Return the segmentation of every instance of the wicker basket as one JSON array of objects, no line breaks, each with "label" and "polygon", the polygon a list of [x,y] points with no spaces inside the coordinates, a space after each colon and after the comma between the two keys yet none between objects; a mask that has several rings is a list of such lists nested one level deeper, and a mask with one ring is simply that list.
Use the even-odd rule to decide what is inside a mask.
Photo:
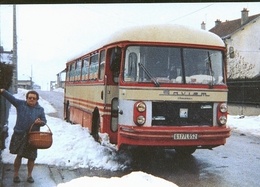
[{"label": "wicker basket", "polygon": [[31,132],[32,128],[35,124],[32,124],[32,125],[28,133],[28,141],[31,146],[38,149],[46,149],[50,147],[51,147],[52,143],[52,133],[48,125],[46,124],[45,124],[48,128],[49,132],[32,131]]}]

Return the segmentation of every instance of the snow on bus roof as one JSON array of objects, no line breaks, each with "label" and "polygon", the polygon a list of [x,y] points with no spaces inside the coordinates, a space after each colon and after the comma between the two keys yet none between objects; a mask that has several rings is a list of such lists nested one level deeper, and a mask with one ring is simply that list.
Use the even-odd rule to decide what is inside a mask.
[{"label": "snow on bus roof", "polygon": [[107,39],[93,46],[83,53],[75,58],[77,58],[102,47],[110,44],[122,41],[150,42],[176,43],[187,44],[194,44],[199,45],[212,46],[225,47],[224,43],[220,37],[213,33],[200,29],[194,29],[186,26],[174,24],[175,25],[152,25],[138,26],[124,29],[117,32]]},{"label": "snow on bus roof", "polygon": [[178,43],[192,44],[207,45],[211,45],[224,47],[224,43],[223,43],[222,39],[213,33],[200,29],[194,29],[186,26],[178,25],[146,25],[148,26],[135,27],[123,30],[116,33],[106,41],[107,44],[122,41],[142,41],[155,42]]}]

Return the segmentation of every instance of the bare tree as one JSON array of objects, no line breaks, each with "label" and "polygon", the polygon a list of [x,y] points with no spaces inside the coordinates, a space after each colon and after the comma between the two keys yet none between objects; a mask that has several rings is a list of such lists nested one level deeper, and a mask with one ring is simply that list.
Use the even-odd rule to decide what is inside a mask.
[{"label": "bare tree", "polygon": [[239,79],[252,78],[255,74],[255,70],[254,72],[255,65],[244,60],[246,59],[242,56],[240,56],[239,52],[235,51],[235,58],[232,58],[228,57],[228,70],[227,75],[228,79]]}]

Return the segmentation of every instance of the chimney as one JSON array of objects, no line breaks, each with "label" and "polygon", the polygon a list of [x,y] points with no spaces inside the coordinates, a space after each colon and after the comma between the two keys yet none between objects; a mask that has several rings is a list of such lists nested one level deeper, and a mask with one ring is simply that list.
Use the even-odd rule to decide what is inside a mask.
[{"label": "chimney", "polygon": [[221,24],[221,22],[218,18],[215,22],[215,27]]},{"label": "chimney", "polygon": [[245,7],[241,12],[241,25],[243,25],[247,22],[248,18],[248,12],[249,12]]},{"label": "chimney", "polygon": [[201,24],[201,28],[202,30],[206,30],[206,23],[203,21]]}]

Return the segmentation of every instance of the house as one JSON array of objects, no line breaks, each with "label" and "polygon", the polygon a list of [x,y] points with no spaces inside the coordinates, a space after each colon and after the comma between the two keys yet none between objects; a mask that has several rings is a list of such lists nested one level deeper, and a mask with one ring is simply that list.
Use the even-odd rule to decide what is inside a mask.
[{"label": "house", "polygon": [[249,12],[245,7],[241,12],[241,18],[234,20],[222,22],[218,19],[215,22],[215,27],[209,30],[209,31],[214,33],[221,37],[225,43],[227,48],[227,67],[228,79],[254,79],[260,77],[260,18],[260,14],[249,16]]},{"label": "house", "polygon": [[4,50],[3,46],[0,46],[0,62],[3,63],[8,64],[12,64],[13,51],[4,51]]},{"label": "house", "polygon": [[66,69],[63,70],[56,75],[57,77],[57,83],[56,88],[64,88],[65,86],[66,71]]},{"label": "house", "polygon": [[32,77],[23,74],[20,78],[19,76],[18,84],[18,88],[27,89],[27,90],[32,89],[33,84]]},{"label": "house", "polygon": [[[229,91],[228,98],[229,103],[245,104],[249,104],[260,105],[260,97],[259,99],[260,91],[260,33],[260,14],[255,15],[251,16],[248,15],[249,11],[245,8],[241,12],[241,18],[234,20],[222,22],[219,19],[215,21],[215,26],[211,29],[209,31],[214,33],[221,37],[226,45],[227,51],[227,74]],[[204,21],[201,26],[203,28]]]}]

